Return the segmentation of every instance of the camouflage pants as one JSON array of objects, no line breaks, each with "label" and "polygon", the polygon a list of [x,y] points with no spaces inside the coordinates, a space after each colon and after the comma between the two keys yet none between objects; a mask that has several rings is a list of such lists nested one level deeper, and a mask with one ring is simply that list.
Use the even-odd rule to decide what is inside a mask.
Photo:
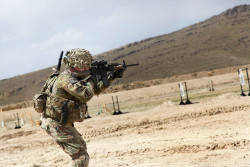
[{"label": "camouflage pants", "polygon": [[43,118],[41,127],[46,130],[46,131],[53,139],[56,143],[60,145],[60,146],[66,153],[70,155],[73,161],[72,163],[72,167],[87,167],[89,162],[89,156],[87,152],[87,149],[85,141],[83,140],[81,136],[75,128],[69,125],[62,125],[59,123],[55,121],[53,121],[49,118]]}]

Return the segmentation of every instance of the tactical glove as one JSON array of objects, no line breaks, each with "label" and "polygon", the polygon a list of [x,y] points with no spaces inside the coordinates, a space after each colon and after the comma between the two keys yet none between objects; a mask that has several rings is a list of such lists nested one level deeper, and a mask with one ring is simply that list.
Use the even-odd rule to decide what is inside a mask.
[{"label": "tactical glove", "polygon": [[113,77],[114,78],[122,78],[123,74],[125,70],[123,67],[122,69],[120,69],[114,72]]},{"label": "tactical glove", "polygon": [[95,75],[91,75],[91,76],[88,80],[88,82],[91,82],[94,86],[95,87],[96,87],[98,83],[97,76]]}]

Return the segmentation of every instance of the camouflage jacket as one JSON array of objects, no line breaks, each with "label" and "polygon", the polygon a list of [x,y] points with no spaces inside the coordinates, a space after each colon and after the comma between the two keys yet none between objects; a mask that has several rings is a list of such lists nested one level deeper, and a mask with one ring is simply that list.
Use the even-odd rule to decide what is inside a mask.
[{"label": "camouflage jacket", "polygon": [[[105,88],[104,88],[101,80],[95,87],[92,82],[88,82],[89,77],[91,76],[88,76],[81,80],[79,80],[76,78],[72,77],[70,72],[66,71],[63,71],[57,78],[52,88],[52,94],[49,95],[46,102],[46,110],[44,114],[46,116],[50,117],[55,120],[62,123],[62,119],[66,124],[71,124],[75,122],[80,122],[84,120],[86,109],[86,103],[95,95],[93,94],[98,94],[102,92]],[[63,112],[64,114],[66,110],[66,116],[62,114]],[[65,120],[65,116],[66,118],[66,123]]]}]

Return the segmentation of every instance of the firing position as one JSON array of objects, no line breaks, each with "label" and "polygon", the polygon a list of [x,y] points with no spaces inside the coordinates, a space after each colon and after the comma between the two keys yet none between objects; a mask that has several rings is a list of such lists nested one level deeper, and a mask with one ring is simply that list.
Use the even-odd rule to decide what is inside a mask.
[{"label": "firing position", "polygon": [[114,71],[112,75],[108,75],[105,81],[106,86],[105,87],[103,81],[98,79],[97,75],[91,75],[91,65],[93,61],[91,54],[87,50],[83,49],[72,49],[71,51],[67,52],[62,62],[67,66],[67,69],[56,77],[56,79],[48,79],[46,83],[47,93],[46,107],[43,112],[43,115],[41,127],[52,137],[55,142],[59,144],[62,149],[68,154],[70,155],[73,161],[72,166],[75,167],[87,167],[89,162],[89,156],[87,152],[87,148],[85,142],[74,126],[74,122],[80,122],[84,120],[87,104],[86,104],[94,95],[100,93],[116,78],[121,78],[125,69],[126,68],[120,68]]}]

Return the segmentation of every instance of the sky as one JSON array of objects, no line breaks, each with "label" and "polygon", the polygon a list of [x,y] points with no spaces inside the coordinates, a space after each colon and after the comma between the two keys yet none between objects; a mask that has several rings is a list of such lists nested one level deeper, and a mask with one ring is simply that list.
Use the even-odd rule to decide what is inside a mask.
[{"label": "sky", "polygon": [[199,22],[209,18],[237,5],[250,4],[250,0],[0,0],[0,80],[31,72],[52,66],[57,64],[60,52],[70,50],[76,48],[83,48],[89,50],[92,55],[98,54],[137,41],[156,36],[173,32],[185,27]]}]

